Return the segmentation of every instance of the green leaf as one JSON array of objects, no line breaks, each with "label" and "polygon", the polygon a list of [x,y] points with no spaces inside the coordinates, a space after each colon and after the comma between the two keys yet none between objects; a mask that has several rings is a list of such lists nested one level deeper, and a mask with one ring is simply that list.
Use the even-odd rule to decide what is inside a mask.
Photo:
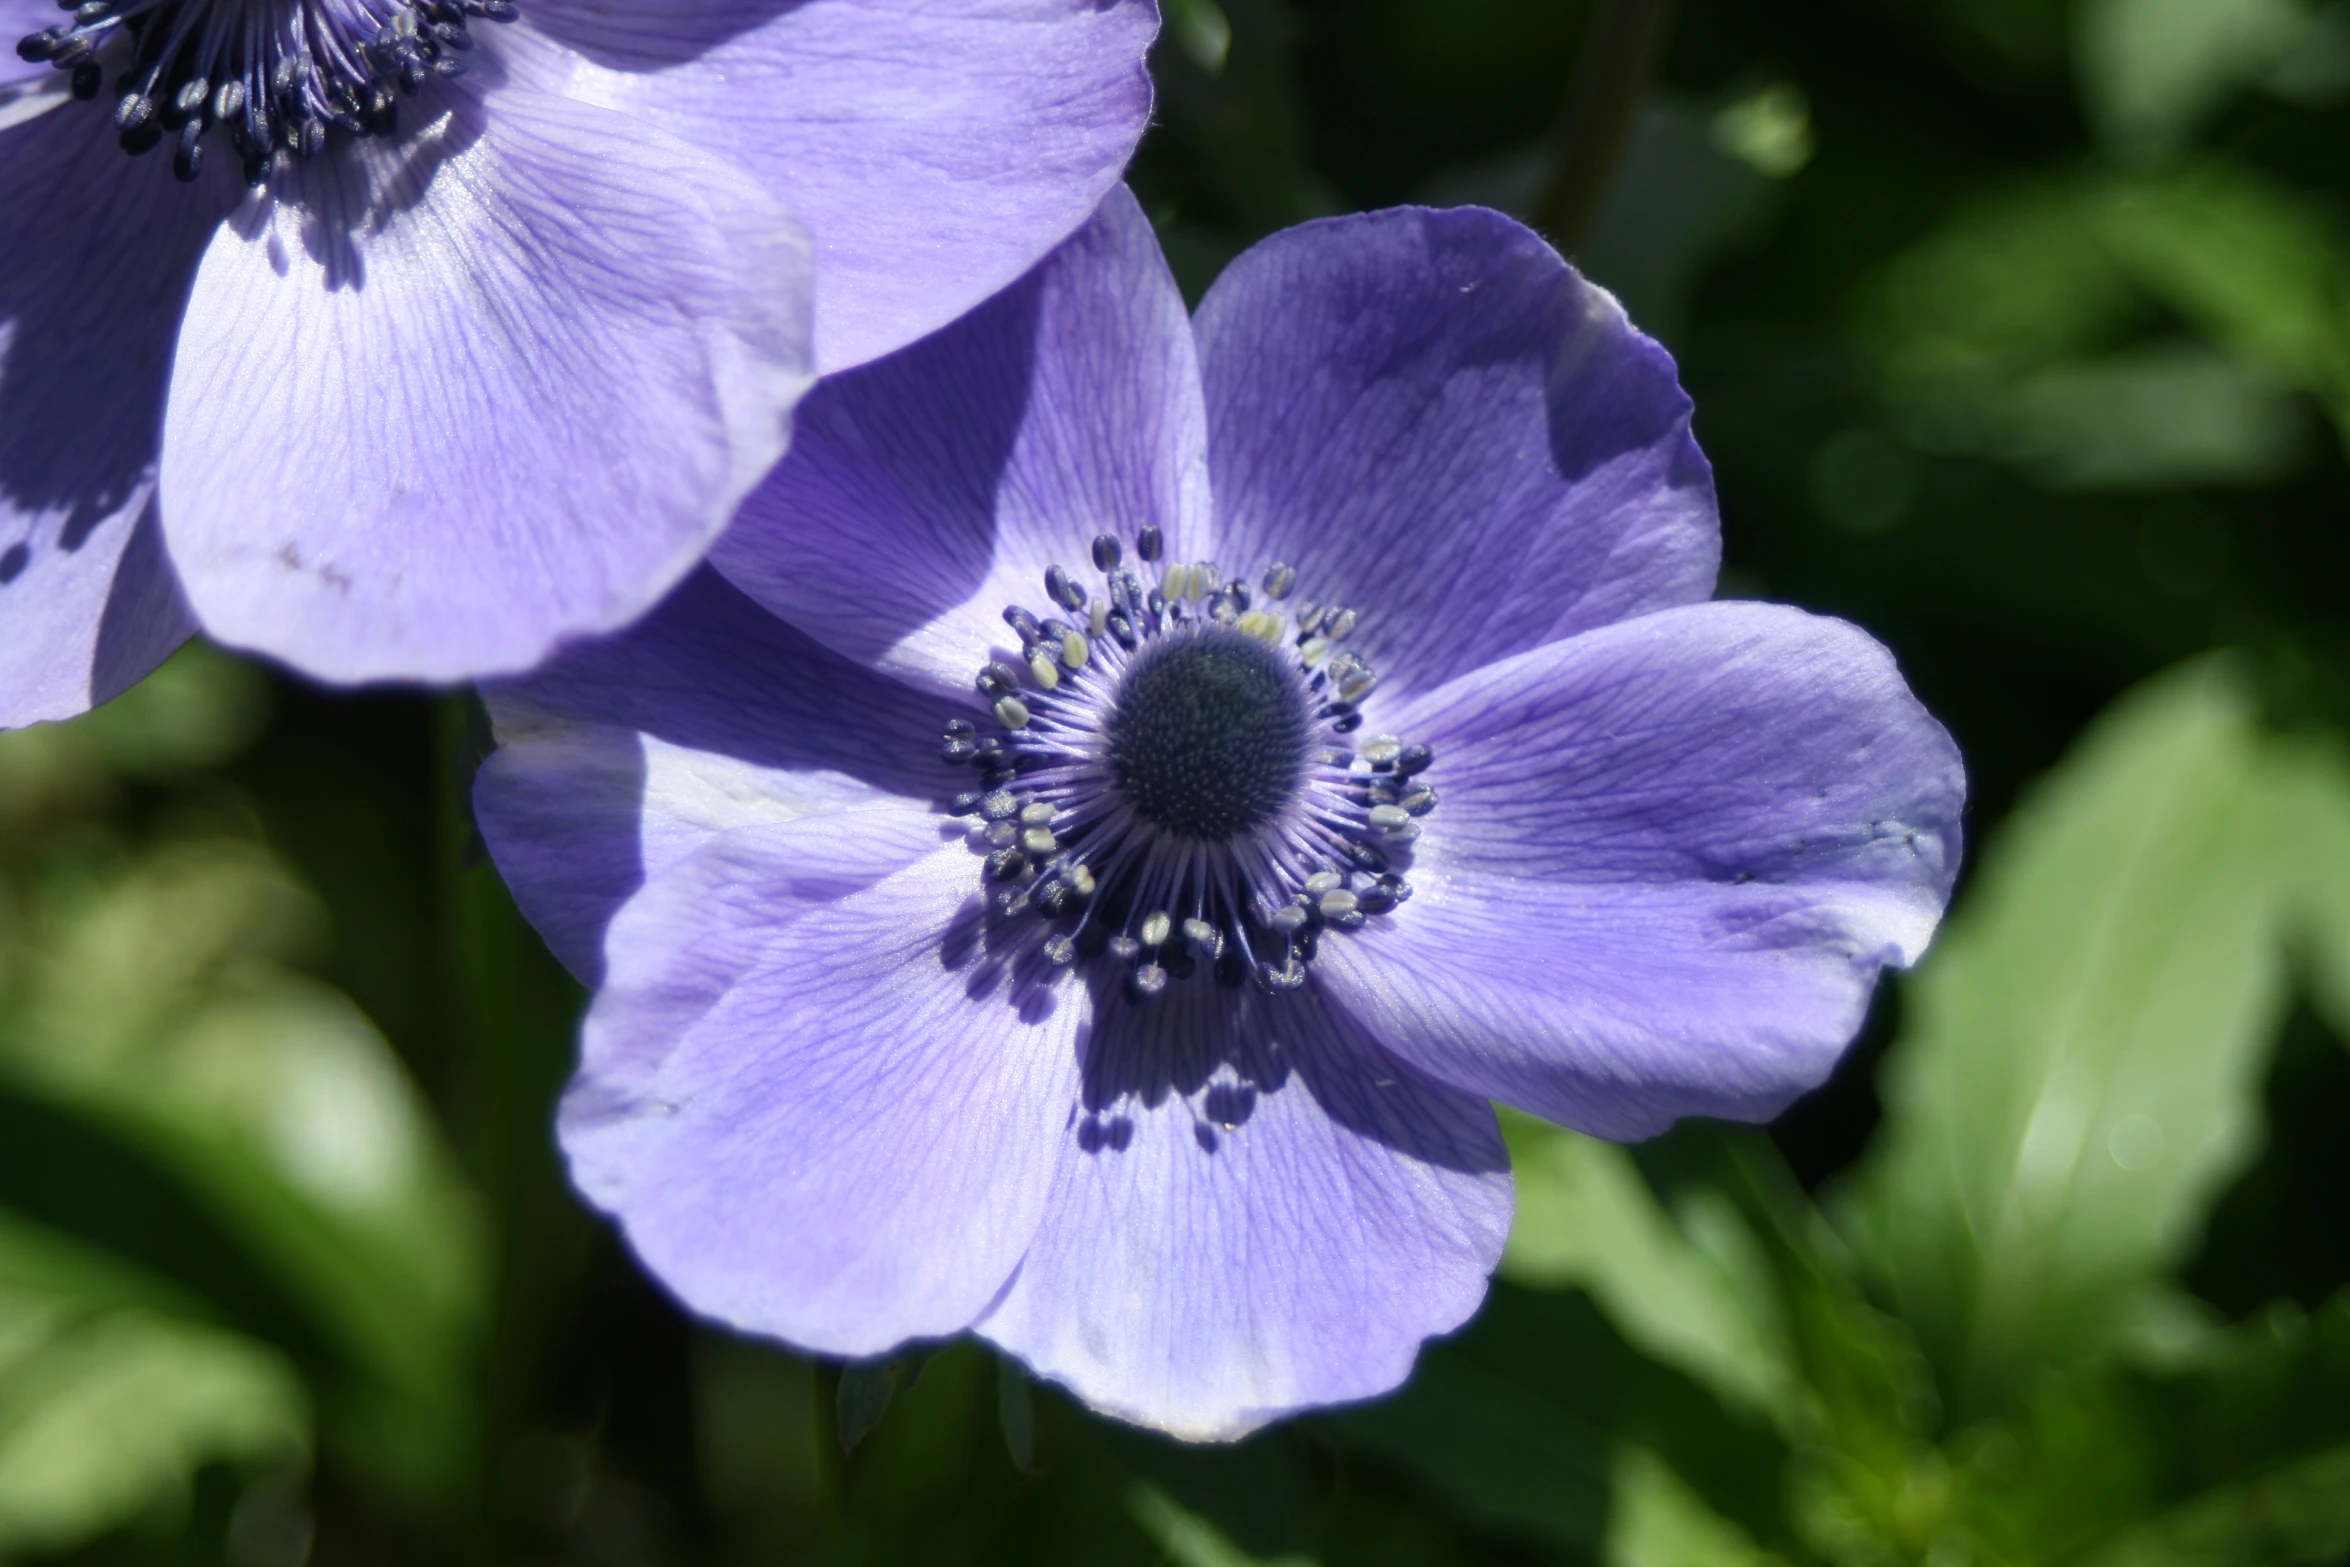
[{"label": "green leaf", "polygon": [[173,1289],[104,1254],[10,1216],[0,1215],[0,1554],[72,1547],[153,1510],[182,1501],[195,1471],[214,1462],[300,1464],[307,1454],[308,1403],[292,1366],[267,1346],[213,1325],[164,1314],[138,1302],[173,1300]]},{"label": "green leaf", "polygon": [[1740,1296],[1736,1279],[1683,1236],[1624,1148],[1505,1109],[1501,1112],[1517,1194],[1516,1214],[1500,1275],[1523,1286],[1585,1289],[1631,1345],[1655,1361],[1676,1368],[1730,1401],[1775,1418],[1788,1408],[1788,1373],[1779,1351]]},{"label": "green leaf", "polygon": [[1600,1558],[1605,1567],[1777,1567],[1784,1559],[1760,1548],[1746,1531],[1717,1512],[1653,1453],[1628,1443],[1618,1450],[1611,1471],[1611,1514]]},{"label": "green leaf", "polygon": [[2075,1559],[2084,1567],[2261,1567],[2266,1564],[2334,1563],[2350,1550],[2350,1446],[2343,1446],[2254,1478],[2217,1488],[2125,1533],[2102,1548]]},{"label": "green leaf", "polygon": [[918,1349],[882,1358],[847,1362],[841,1367],[835,1400],[838,1437],[843,1453],[852,1451],[879,1427],[897,1393],[917,1383],[933,1355],[930,1349]]},{"label": "green leaf", "polygon": [[1313,1567],[1313,1559],[1300,1554],[1264,1559],[1241,1550],[1210,1522],[1180,1505],[1162,1489],[1147,1482],[1136,1482],[1127,1494],[1128,1513],[1176,1567]]},{"label": "green leaf", "polygon": [[[1599,1542],[1606,1515],[1607,1433],[1535,1393],[1454,1355],[1429,1355],[1401,1394],[1339,1417],[1336,1423],[1350,1441],[1397,1463],[1487,1527],[1538,1540],[1586,1548]],[[1554,1352],[1572,1357],[1577,1347],[1561,1343]]]},{"label": "green leaf", "polygon": [[2085,104],[2106,145],[2126,158],[2147,159],[2171,152],[2195,126],[2236,91],[2256,81],[2313,28],[2313,11],[2292,0],[2086,0],[2075,9],[2076,51]]},{"label": "green leaf", "polygon": [[2293,824],[2297,833],[2293,863],[2298,869],[2295,891],[2299,935],[2306,942],[2312,998],[2338,1036],[2350,1041],[2350,758],[2339,743],[2303,742],[2281,748],[2278,761],[2283,818]]},{"label": "green leaf", "polygon": [[483,1292],[480,1226],[473,1201],[407,1076],[380,1035],[345,997],[285,966],[316,940],[316,910],[265,850],[240,841],[175,845],[123,873],[52,888],[37,921],[19,1012],[0,1032],[0,1077],[15,1091],[90,1123],[161,1170],[245,1244],[335,1351],[322,1388],[330,1430],[386,1479],[422,1492],[456,1484],[468,1460],[472,1356]]},{"label": "green leaf", "polygon": [[2229,164],[2206,162],[2166,178],[2125,181],[2114,186],[2099,205],[2098,224],[2105,244],[2137,283],[2238,358],[2310,393],[2326,405],[2350,440],[2350,243],[2314,201]]},{"label": "green leaf", "polygon": [[1015,1466],[1025,1473],[1037,1473],[1037,1421],[1034,1402],[1025,1372],[1018,1363],[1008,1357],[998,1357],[998,1415],[1007,1451]]},{"label": "green leaf", "polygon": [[2082,1364],[2116,1348],[2120,1330],[2158,1294],[2158,1276],[2190,1246],[2208,1204],[2252,1152],[2259,1073],[2284,994],[2280,936],[2294,837],[2239,685],[2223,664],[2203,663],[2166,677],[2121,702],[2017,811],[1935,951],[1905,993],[1907,1025],[1882,1078],[1887,1115],[1878,1140],[1842,1195],[1842,1221],[1968,1417],[2006,1407],[2041,1367]]}]

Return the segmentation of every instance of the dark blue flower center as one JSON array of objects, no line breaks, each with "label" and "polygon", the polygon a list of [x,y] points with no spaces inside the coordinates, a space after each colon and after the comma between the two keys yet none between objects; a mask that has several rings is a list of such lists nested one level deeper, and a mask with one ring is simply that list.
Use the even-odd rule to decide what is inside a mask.
[{"label": "dark blue flower center", "polygon": [[1262,639],[1210,622],[1185,636],[1157,638],[1145,646],[1120,684],[1107,730],[1108,754],[1118,789],[1140,817],[1179,836],[1219,841],[1264,825],[1294,797],[1305,766],[1310,715],[1299,684],[1280,651]]},{"label": "dark blue flower center", "polygon": [[174,170],[183,181],[198,177],[208,133],[217,128],[242,161],[248,184],[266,180],[278,156],[317,157],[335,131],[354,137],[389,135],[397,129],[399,103],[435,79],[462,74],[473,19],[512,22],[521,14],[516,0],[83,0],[61,0],[69,19],[17,42],[19,57],[70,72],[74,94],[87,101],[110,89],[115,99],[112,125],[125,152],[143,154],[172,138]]},{"label": "dark blue flower center", "polygon": [[1303,986],[1323,938],[1393,914],[1409,897],[1413,846],[1438,798],[1423,776],[1434,753],[1389,734],[1357,738],[1379,677],[1347,643],[1360,619],[1350,608],[1291,599],[1298,573],[1278,562],[1264,570],[1257,593],[1210,562],[1164,563],[1160,531],[1144,527],[1137,540],[1140,571],[1126,567],[1121,542],[1104,534],[1091,547],[1098,589],[1057,563],[1044,572],[1046,615],[1015,604],[1003,612],[1020,652],[988,661],[974,679],[987,718],[954,718],[943,732],[943,759],[978,770],[979,787],[955,793],[947,809],[964,817],[998,916],[1035,918],[1042,932],[1034,951],[1050,965],[1100,964],[1123,976],[1125,994],[1143,1002],[1196,975],[1285,993]]}]

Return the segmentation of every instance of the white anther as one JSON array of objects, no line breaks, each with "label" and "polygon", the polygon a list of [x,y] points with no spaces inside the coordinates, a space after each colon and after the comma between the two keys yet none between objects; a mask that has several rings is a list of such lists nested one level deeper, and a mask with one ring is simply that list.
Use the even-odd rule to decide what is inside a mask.
[{"label": "white anther", "polygon": [[1421,826],[1416,822],[1408,820],[1400,827],[1383,830],[1383,840],[1388,844],[1398,846],[1407,845],[1417,839],[1421,833]]},{"label": "white anther", "polygon": [[1172,919],[1166,912],[1155,911],[1145,916],[1139,928],[1138,935],[1145,946],[1154,947],[1165,944],[1172,930]]},{"label": "white anther", "polygon": [[1342,885],[1344,878],[1339,872],[1325,870],[1309,876],[1304,884],[1304,891],[1311,897],[1318,897]]},{"label": "white anther", "polygon": [[1319,900],[1320,911],[1326,919],[1336,919],[1355,911],[1358,901],[1357,894],[1339,887],[1324,893]]},{"label": "white anther", "polygon": [[1048,802],[1036,800],[1024,804],[1019,812],[1019,819],[1025,826],[1050,825],[1056,813],[1055,808]]},{"label": "white anther", "polygon": [[1220,933],[1206,921],[1195,917],[1185,919],[1182,928],[1187,942],[1195,952],[1211,960],[1221,956],[1222,938]]},{"label": "white anther", "polygon": [[1185,569],[1184,597],[1187,601],[1196,603],[1204,599],[1211,590],[1215,574],[1213,566],[1208,563],[1193,563]]},{"label": "white anther", "polygon": [[1398,736],[1390,734],[1378,734],[1364,742],[1360,749],[1361,758],[1373,764],[1392,763],[1401,755],[1403,743]]},{"label": "white anther", "polygon": [[1367,669],[1360,669],[1339,682],[1338,693],[1340,700],[1351,704],[1358,703],[1370,695],[1378,683],[1378,677]]},{"label": "white anther", "polygon": [[1057,839],[1049,827],[1030,827],[1021,834],[1020,841],[1022,848],[1030,854],[1040,856],[1049,855],[1058,849]]},{"label": "white anther", "polygon": [[996,790],[986,794],[982,801],[982,814],[990,821],[1009,819],[1019,813],[1021,806],[1009,790]]},{"label": "white anther", "polygon": [[1060,671],[1050,653],[1040,646],[1028,659],[1028,668],[1032,678],[1040,688],[1049,691],[1057,687],[1060,679]]},{"label": "white anther", "polygon": [[1075,940],[1064,934],[1057,934],[1044,941],[1043,951],[1048,961],[1061,966],[1066,966],[1073,962],[1077,955]]},{"label": "white anther", "polygon": [[1105,633],[1107,620],[1111,607],[1106,598],[1096,597],[1091,600],[1088,613],[1091,634],[1097,638]]},{"label": "white anther", "polygon": [[1369,825],[1387,834],[1411,825],[1410,816],[1400,805],[1382,804],[1371,808],[1368,814]]},{"label": "white anther", "polygon": [[1171,563],[1162,572],[1160,587],[1164,597],[1171,603],[1185,598],[1191,567],[1182,563]]},{"label": "white anther", "polygon": [[1087,637],[1079,631],[1071,630],[1062,636],[1060,648],[1061,662],[1071,670],[1083,667],[1089,658],[1090,648]]},{"label": "white anther", "polygon": [[1253,610],[1241,616],[1238,625],[1241,632],[1278,646],[1286,630],[1286,620],[1281,615],[1261,610]]},{"label": "white anther", "polygon": [[1029,722],[1030,712],[1026,704],[1019,697],[1006,695],[993,705],[993,713],[1000,725],[1008,729],[1023,729]]},{"label": "white anther", "polygon": [[1012,822],[995,822],[986,829],[987,840],[993,848],[1009,848],[1016,840],[1019,830]]},{"label": "white anther", "polygon": [[1081,864],[1069,869],[1064,875],[1069,886],[1081,896],[1090,896],[1096,888],[1096,882],[1089,868]]},{"label": "white anther", "polygon": [[1299,648],[1298,656],[1301,664],[1308,669],[1313,668],[1329,653],[1331,645],[1326,638],[1317,635],[1308,638]]},{"label": "white anther", "polygon": [[1342,609],[1333,613],[1325,623],[1324,632],[1334,642],[1344,640],[1358,624],[1358,617],[1352,609]]},{"label": "white anther", "polygon": [[1291,903],[1276,911],[1267,921],[1276,932],[1286,935],[1293,934],[1304,927],[1310,921],[1310,912],[1306,905],[1301,903]]}]

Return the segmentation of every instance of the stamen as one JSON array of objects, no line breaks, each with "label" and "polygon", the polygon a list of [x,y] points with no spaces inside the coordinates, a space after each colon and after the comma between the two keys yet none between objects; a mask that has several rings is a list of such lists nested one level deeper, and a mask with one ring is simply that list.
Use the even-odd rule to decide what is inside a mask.
[{"label": "stamen", "polygon": [[[965,819],[998,915],[1040,921],[1039,955],[1055,968],[1104,963],[1123,980],[1117,991],[1140,1003],[1201,976],[1283,992],[1303,986],[1325,933],[1351,931],[1398,911],[1412,891],[1403,871],[1438,794],[1417,776],[1433,763],[1431,749],[1385,733],[1354,741],[1379,678],[1360,653],[1337,650],[1362,620],[1356,610],[1302,599],[1291,614],[1257,606],[1250,582],[1210,561],[1163,563],[1163,535],[1141,528],[1132,552],[1153,583],[1127,568],[1125,545],[1105,532],[1089,548],[1098,592],[1056,563],[1042,577],[1050,614],[1007,605],[1002,619],[1020,643],[1018,660],[989,659],[973,680],[993,724],[953,719],[942,734],[942,757],[981,772],[981,787],[954,793],[946,809]],[[1257,579],[1265,602],[1286,607],[1298,573],[1276,562]]]},{"label": "stamen", "polygon": [[17,41],[19,58],[70,72],[76,97],[95,99],[111,70],[116,94],[112,123],[121,147],[136,156],[174,136],[173,172],[185,182],[200,176],[209,134],[218,129],[241,160],[248,184],[264,183],[280,156],[315,158],[327,148],[330,130],[355,138],[395,134],[400,98],[416,96],[429,80],[463,75],[472,19],[511,24],[521,13],[516,0],[87,0],[63,6],[70,19]]}]

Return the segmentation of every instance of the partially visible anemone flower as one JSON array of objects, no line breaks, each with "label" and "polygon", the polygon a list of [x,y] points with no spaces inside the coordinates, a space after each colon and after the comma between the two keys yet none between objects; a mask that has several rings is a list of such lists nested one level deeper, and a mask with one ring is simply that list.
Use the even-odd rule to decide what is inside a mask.
[{"label": "partially visible anemone flower", "polygon": [[1152,0],[86,0],[0,0],[0,727],[72,715],[135,681],[196,628],[328,680],[456,679],[528,669],[564,639],[627,625],[678,583],[786,446],[790,411],[817,373],[857,365],[930,333],[1017,278],[1084,221],[1117,178],[1147,118]]},{"label": "partially visible anemone flower", "polygon": [[1380,1394],[1479,1304],[1512,1215],[1493,1098],[1610,1139],[1644,1138],[1686,1114],[1762,1120],[1823,1078],[1860,1025],[1877,973],[1916,958],[1942,914],[1958,854],[1961,760],[1877,643],[1847,624],[1764,603],[1710,602],[1719,546],[1713,490],[1670,359],[1529,231],[1491,212],[1399,210],[1293,228],[1239,258],[1188,322],[1145,219],[1122,191],[1046,263],[960,323],[813,393],[794,449],[696,576],[642,626],[488,692],[501,744],[476,787],[481,827],[527,915],[597,993],[559,1128],[574,1179],[685,1304],[735,1327],[843,1357],[970,1329],[1101,1410],[1192,1438],[1232,1438],[1290,1410]]}]

